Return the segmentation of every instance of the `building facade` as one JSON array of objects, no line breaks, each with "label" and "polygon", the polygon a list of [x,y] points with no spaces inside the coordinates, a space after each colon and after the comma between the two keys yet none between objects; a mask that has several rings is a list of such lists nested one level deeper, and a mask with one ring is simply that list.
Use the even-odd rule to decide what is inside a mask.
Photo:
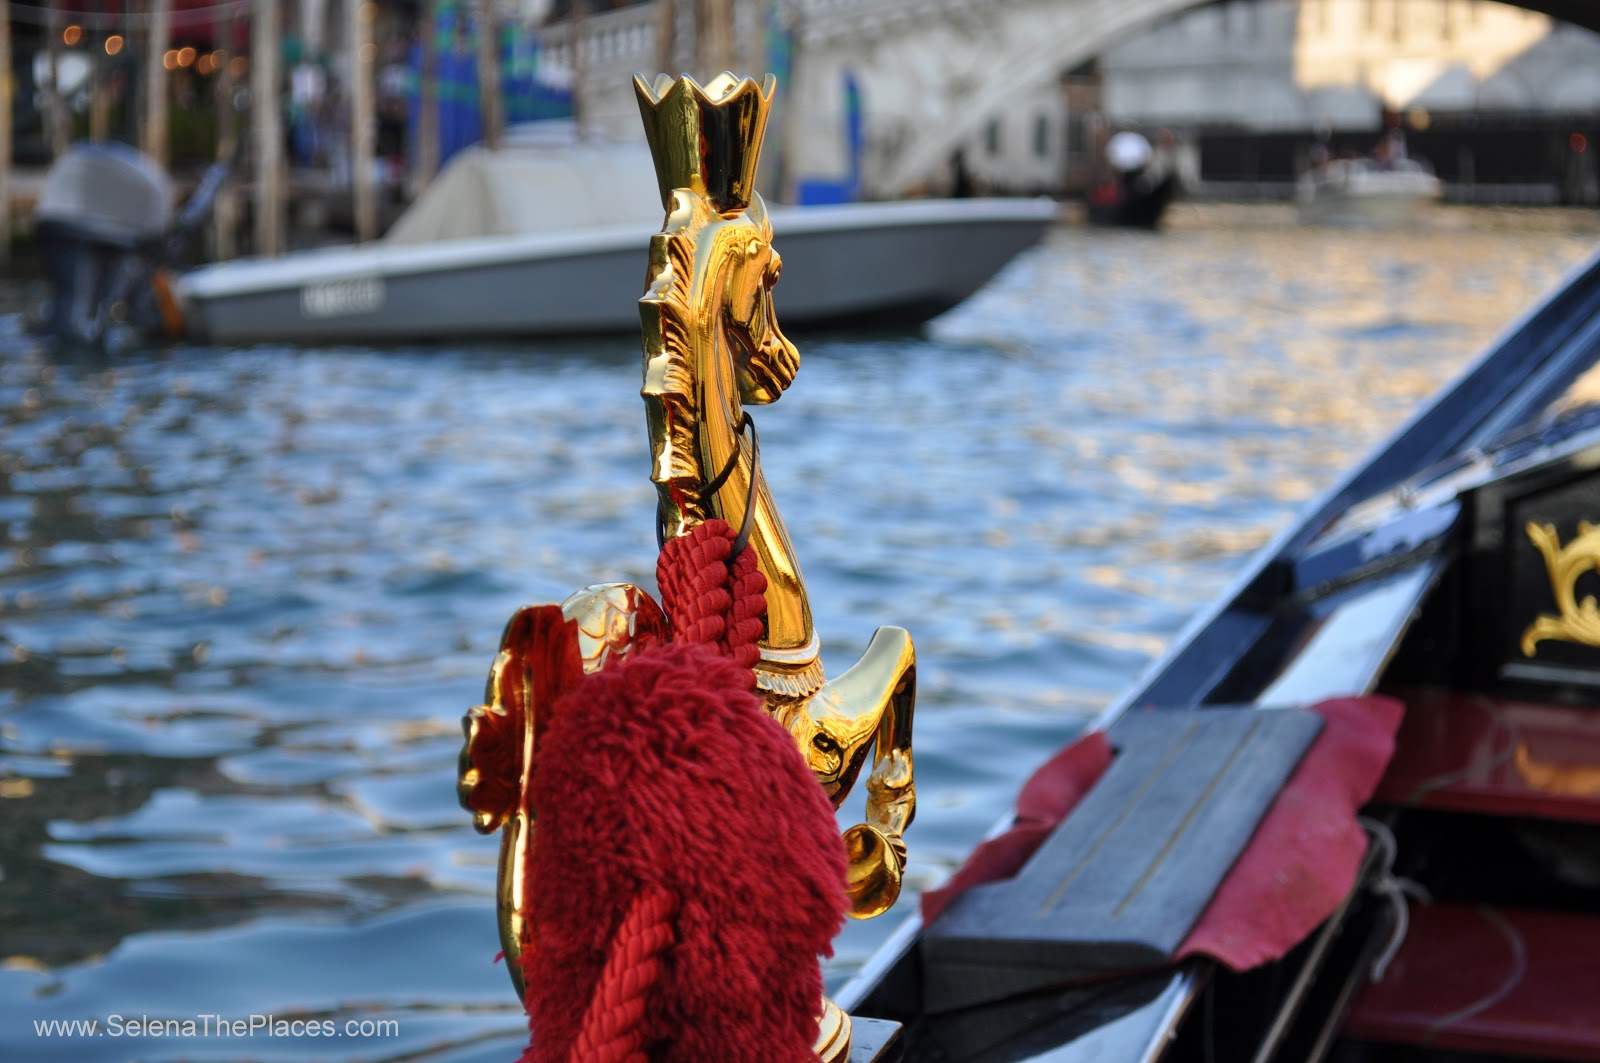
[{"label": "building facade", "polygon": [[1596,140],[1600,133],[1600,35],[1525,10],[1482,0],[1233,0],[1185,13],[1116,45],[1099,59],[1104,113],[1109,125],[1169,129],[1197,149],[1199,191],[1217,194],[1284,194],[1318,140],[1335,151],[1367,151],[1388,126],[1404,129],[1411,153],[1431,163],[1455,199],[1595,203],[1600,197],[1595,176]]}]

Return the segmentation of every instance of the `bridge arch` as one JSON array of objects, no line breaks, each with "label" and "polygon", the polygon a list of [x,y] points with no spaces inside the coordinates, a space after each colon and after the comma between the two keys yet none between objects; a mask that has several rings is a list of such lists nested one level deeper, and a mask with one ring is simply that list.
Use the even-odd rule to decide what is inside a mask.
[{"label": "bridge arch", "polygon": [[[792,152],[809,168],[843,170],[844,143],[829,118],[840,113],[839,91],[847,71],[858,80],[874,141],[872,165],[863,177],[872,193],[892,197],[939,170],[947,156],[994,115],[1031,98],[1065,71],[1096,56],[1124,36],[1199,4],[1194,0],[1023,0],[995,3],[936,0],[811,0],[801,8],[822,8],[834,17],[820,18],[806,10],[799,28],[790,112],[802,125],[788,141]],[[844,16],[847,3],[861,14]]]}]

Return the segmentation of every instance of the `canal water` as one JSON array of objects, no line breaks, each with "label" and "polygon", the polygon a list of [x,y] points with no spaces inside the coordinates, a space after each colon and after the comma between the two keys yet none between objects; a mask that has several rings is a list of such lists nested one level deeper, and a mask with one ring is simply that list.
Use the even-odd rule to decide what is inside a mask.
[{"label": "canal water", "polygon": [[[475,835],[453,794],[460,714],[479,700],[502,623],[515,607],[602,581],[651,582],[655,553],[636,344],[626,341],[490,344],[458,348],[176,349],[57,361],[27,341],[15,314],[0,318],[0,1060],[512,1060],[527,1036],[495,951],[494,840]],[[911,628],[921,657],[915,743],[919,802],[904,911],[1002,814],[1022,777],[1130,683],[1247,557],[1600,241],[1595,215],[1442,211],[1420,230],[1394,234],[1301,229],[1276,210],[1183,207],[1161,235],[1061,229],[981,293],[919,334],[796,335],[805,364],[782,402],[758,411],[764,466],[800,554],[831,670],[847,667],[882,622]],[[827,972],[836,985],[893,926],[897,914],[847,928]],[[44,1024],[98,1022],[95,1038]]]}]

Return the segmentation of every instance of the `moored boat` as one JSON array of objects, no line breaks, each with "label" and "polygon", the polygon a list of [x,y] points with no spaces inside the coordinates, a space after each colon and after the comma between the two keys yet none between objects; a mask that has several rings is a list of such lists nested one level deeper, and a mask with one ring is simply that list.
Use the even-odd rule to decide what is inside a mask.
[{"label": "moored boat", "polygon": [[[178,283],[192,337],[210,342],[402,341],[493,336],[536,336],[633,332],[639,325],[632,301],[638,286],[640,255],[659,219],[569,229],[460,238],[409,244],[386,243],[224,263],[185,274]],[[1045,233],[1058,217],[1058,207],[1048,200],[972,199],[772,208],[771,217],[785,235],[784,320],[803,326],[917,324],[959,304]]]},{"label": "moored boat", "polygon": [[1442,197],[1442,183],[1424,164],[1412,159],[1401,159],[1383,163],[1368,158],[1333,159],[1301,175],[1296,185],[1296,199],[1301,220],[1306,223],[1379,228],[1402,226],[1416,221],[1427,208]]},{"label": "moored boat", "polygon": [[[130,204],[143,212],[117,223],[138,233],[94,254],[115,259],[115,270],[80,254],[52,272],[52,310],[39,315],[44,333],[78,342],[100,343],[118,321],[142,339],[179,336],[202,342],[391,342],[634,332],[639,325],[635,308],[641,255],[662,216],[645,144],[561,140],[543,131],[512,138],[499,150],[472,149],[462,152],[383,238],[365,245],[314,249],[272,258],[245,258],[174,272],[170,256],[160,256],[171,197],[155,164],[127,148],[121,170],[103,168],[86,177],[66,165],[52,173],[46,188],[72,184],[56,224],[78,230],[95,222],[107,203]],[[1045,199],[984,198],[772,208],[772,218],[785,234],[784,319],[801,326],[916,325],[962,302],[1047,232],[1059,217],[1059,205]],[[186,232],[203,218],[220,176],[190,212]]]},{"label": "moored boat", "polygon": [[1600,864],[1593,857],[1600,834],[1600,623],[1589,584],[1600,565],[1600,385],[1600,256],[1594,257],[1264,550],[1146,676],[1023,789],[1017,817],[956,876],[967,888],[927,902],[835,997],[853,1014],[901,1024],[904,1060],[1073,1062],[1090,1060],[1421,1061],[1600,1059],[1592,1002],[1600,984]]},{"label": "moored boat", "polygon": [[1158,151],[1143,135],[1130,131],[1122,131],[1112,136],[1106,146],[1106,161],[1109,171],[1104,181],[1089,190],[1086,217],[1090,224],[1149,229],[1158,229],[1167,210],[1180,191],[1181,179],[1170,151]]}]

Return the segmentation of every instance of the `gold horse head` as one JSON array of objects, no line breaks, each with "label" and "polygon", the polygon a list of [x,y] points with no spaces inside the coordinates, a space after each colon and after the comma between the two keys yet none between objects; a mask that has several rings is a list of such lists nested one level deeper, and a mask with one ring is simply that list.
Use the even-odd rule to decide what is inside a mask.
[{"label": "gold horse head", "polygon": [[792,382],[799,367],[799,352],[781,332],[774,312],[772,292],[781,275],[781,258],[772,245],[773,230],[760,196],[754,197],[748,212],[752,230],[740,253],[730,256],[725,300],[725,332],[736,346],[733,356],[741,403],[760,404],[773,403]]}]

